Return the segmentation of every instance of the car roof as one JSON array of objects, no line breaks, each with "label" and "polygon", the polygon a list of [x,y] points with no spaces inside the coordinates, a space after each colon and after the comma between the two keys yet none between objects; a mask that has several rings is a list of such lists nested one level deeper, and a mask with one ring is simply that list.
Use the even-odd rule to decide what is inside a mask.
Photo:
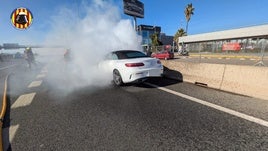
[{"label": "car roof", "polygon": [[112,51],[112,53],[119,52],[141,52],[143,51],[135,50],[130,50],[124,49],[126,50],[116,50]]},{"label": "car roof", "polygon": [[[143,57],[149,57],[142,52],[143,51],[136,50],[117,50],[110,53],[112,54],[116,54],[119,60],[124,59],[129,59]],[[139,54],[144,54],[142,55],[137,55]]]}]

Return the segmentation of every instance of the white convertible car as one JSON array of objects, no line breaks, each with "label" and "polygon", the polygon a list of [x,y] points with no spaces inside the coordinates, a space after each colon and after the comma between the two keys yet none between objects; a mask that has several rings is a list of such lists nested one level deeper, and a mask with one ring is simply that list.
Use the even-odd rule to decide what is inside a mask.
[{"label": "white convertible car", "polygon": [[163,67],[159,59],[153,58],[150,57],[143,53],[143,52],[135,50],[117,50],[119,51],[114,51],[105,56],[105,60],[100,64],[102,69],[103,69],[107,72],[113,76],[113,80],[114,84],[119,86],[125,83],[139,82],[143,82],[145,80],[150,77],[161,77],[163,73]]}]

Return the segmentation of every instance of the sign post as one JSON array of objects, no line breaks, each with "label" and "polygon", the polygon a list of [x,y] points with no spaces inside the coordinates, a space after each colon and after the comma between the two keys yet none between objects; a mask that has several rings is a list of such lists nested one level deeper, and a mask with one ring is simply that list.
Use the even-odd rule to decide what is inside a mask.
[{"label": "sign post", "polygon": [[134,17],[134,28],[136,32],[137,30],[137,21],[136,16],[132,16]]},{"label": "sign post", "polygon": [[141,2],[137,0],[123,0],[124,8],[124,13],[130,16],[133,16],[134,18],[134,26],[136,32],[137,30],[137,22],[136,18],[138,17],[139,18],[144,18],[144,4]]}]

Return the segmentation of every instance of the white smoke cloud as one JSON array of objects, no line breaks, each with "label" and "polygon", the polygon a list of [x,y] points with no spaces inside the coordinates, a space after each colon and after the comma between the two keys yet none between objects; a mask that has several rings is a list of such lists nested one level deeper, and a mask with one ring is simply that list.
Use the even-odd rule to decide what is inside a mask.
[{"label": "white smoke cloud", "polygon": [[98,63],[104,56],[104,55],[113,50],[124,49],[132,49],[141,50],[141,37],[137,35],[132,25],[131,20],[121,19],[119,8],[110,2],[99,0],[95,0],[94,3],[89,4],[85,2],[78,7],[80,9],[68,8],[61,8],[55,16],[51,18],[52,31],[49,33],[45,42],[48,45],[59,45],[71,49],[73,59],[64,72],[59,72],[60,70],[51,71],[55,74],[54,80],[64,78],[68,74],[69,86],[70,90],[86,86],[106,85],[110,82],[112,75],[108,75],[98,69]]}]

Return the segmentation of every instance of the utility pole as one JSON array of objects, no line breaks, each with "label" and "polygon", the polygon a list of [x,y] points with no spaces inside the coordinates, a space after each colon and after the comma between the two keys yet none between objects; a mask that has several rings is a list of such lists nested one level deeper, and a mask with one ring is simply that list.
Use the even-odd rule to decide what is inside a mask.
[{"label": "utility pole", "polygon": [[137,21],[136,16],[133,16],[134,20],[134,30],[137,31]]}]

